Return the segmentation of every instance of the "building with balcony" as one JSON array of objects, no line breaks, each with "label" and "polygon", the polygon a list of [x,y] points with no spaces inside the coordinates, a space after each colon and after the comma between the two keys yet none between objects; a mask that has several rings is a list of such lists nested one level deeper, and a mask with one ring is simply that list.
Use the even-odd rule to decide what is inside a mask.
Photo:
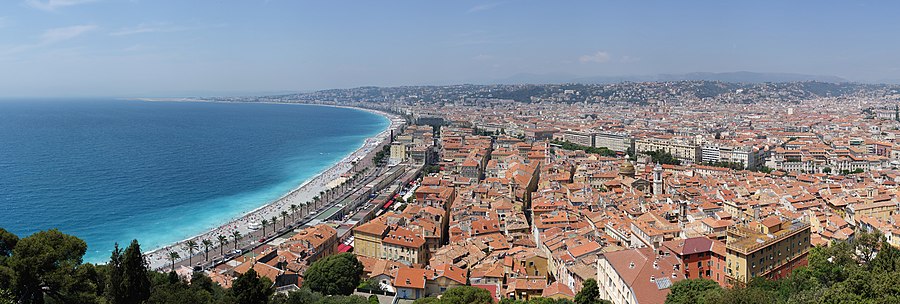
[{"label": "building with balcony", "polygon": [[774,279],[785,277],[795,268],[806,265],[806,260],[810,247],[810,225],[800,220],[786,221],[774,216],[765,219],[760,222],[752,222],[746,225],[738,225],[727,229],[726,254],[726,275],[730,285],[740,285],[745,284],[756,277],[764,277]]}]

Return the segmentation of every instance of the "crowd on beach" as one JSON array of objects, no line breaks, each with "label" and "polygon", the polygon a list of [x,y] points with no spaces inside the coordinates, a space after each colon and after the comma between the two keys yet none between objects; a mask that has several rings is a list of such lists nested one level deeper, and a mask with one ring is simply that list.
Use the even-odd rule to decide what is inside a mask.
[{"label": "crowd on beach", "polygon": [[[250,226],[259,226],[263,219],[269,219],[276,217],[282,221],[282,211],[290,213],[295,212],[289,208],[293,205],[300,206],[311,201],[322,192],[335,185],[337,180],[341,179],[344,174],[352,170],[357,162],[376,152],[376,148],[389,137],[390,131],[398,127],[392,118],[391,126],[386,130],[371,138],[367,139],[361,147],[331,167],[327,169],[280,198],[264,206],[236,218],[219,227],[168,246],[148,252],[145,256],[153,269],[163,269],[171,266],[170,252],[176,252],[182,261],[188,259],[189,253],[186,243],[193,240],[198,246],[193,253],[202,257],[204,252],[203,240],[209,240],[214,244],[210,249],[210,259],[219,256],[220,246],[218,239],[220,235],[229,238],[225,250],[227,252],[234,248],[232,235],[237,231],[245,238],[235,247],[240,248],[253,241],[257,241],[246,237],[253,231]],[[305,214],[299,214],[290,218],[300,219]],[[377,114],[392,117],[378,111]],[[324,202],[319,206],[326,206],[329,202]],[[198,262],[206,262],[201,259],[193,259]],[[308,211],[314,211],[311,207]]]}]

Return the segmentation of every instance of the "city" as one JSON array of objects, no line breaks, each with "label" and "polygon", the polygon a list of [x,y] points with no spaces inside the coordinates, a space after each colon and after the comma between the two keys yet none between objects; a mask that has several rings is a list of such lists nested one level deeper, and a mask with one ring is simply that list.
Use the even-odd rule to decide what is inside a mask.
[{"label": "city", "polygon": [[346,1],[0,0],[0,157],[0,304],[743,304],[900,303],[900,66],[899,1],[593,1],[462,0],[448,1]]},{"label": "city", "polygon": [[[320,232],[327,240],[305,250],[316,254],[352,251],[365,267],[363,278],[374,280],[389,295],[408,301],[438,295],[452,287],[469,285],[488,290],[495,299],[574,298],[587,279],[596,279],[601,298],[616,303],[662,303],[669,291],[668,287],[683,279],[710,278],[723,287],[744,286],[757,277],[779,279],[806,265],[810,248],[853,239],[857,231],[881,233],[892,246],[900,247],[900,241],[892,235],[898,226],[896,188],[900,151],[894,143],[900,133],[896,105],[900,97],[900,87],[797,83],[747,85],[713,82],[671,82],[667,83],[630,83],[600,86],[537,85],[526,88],[470,86],[333,90],[302,95],[215,99],[227,102],[291,102],[354,106],[381,110],[406,117],[408,122],[393,135],[384,165],[410,172],[388,187],[379,187],[363,209],[299,231],[292,239]],[[269,260],[295,256],[297,249],[277,244],[256,249]],[[521,94],[520,90],[541,92],[522,101],[490,97]],[[268,271],[271,281],[280,282],[291,270]],[[239,267],[217,267],[219,273],[241,272]],[[718,88],[702,98],[697,95],[709,88]],[[314,262],[319,256],[309,254],[306,263]]]}]

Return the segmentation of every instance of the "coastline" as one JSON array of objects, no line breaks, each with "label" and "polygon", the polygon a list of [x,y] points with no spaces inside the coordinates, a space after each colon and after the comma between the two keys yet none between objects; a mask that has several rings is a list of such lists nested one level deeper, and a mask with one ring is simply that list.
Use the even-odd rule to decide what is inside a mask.
[{"label": "coastline", "polygon": [[[187,250],[183,248],[186,242],[193,240],[201,247],[194,251],[194,255],[203,254],[202,240],[210,240],[214,244],[209,251],[219,253],[217,236],[222,235],[228,237],[229,243],[227,250],[234,240],[230,237],[234,231],[240,232],[244,236],[253,231],[249,227],[251,223],[257,223],[264,219],[269,219],[276,215],[279,219],[282,211],[291,212],[290,205],[298,205],[310,201],[321,192],[326,190],[337,181],[343,179],[342,175],[353,169],[353,161],[373,156],[385,140],[389,140],[390,132],[397,129],[402,123],[398,116],[377,110],[350,106],[327,105],[281,102],[257,102],[269,104],[302,105],[323,106],[353,109],[363,111],[384,117],[388,120],[388,126],[380,132],[368,138],[357,148],[347,155],[311,177],[276,199],[265,203],[250,211],[241,214],[220,225],[179,241],[162,245],[145,252],[144,255],[153,270],[170,265],[169,252],[177,252],[183,261],[189,256]],[[225,102],[210,100],[186,99],[158,99],[132,98],[136,100],[152,102],[201,102],[224,103],[256,103],[254,102]]]}]

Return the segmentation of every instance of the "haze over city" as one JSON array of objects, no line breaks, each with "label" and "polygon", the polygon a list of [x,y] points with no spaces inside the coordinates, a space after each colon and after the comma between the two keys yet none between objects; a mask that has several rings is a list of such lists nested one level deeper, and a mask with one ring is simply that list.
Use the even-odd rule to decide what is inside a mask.
[{"label": "haze over city", "polygon": [[888,82],[900,79],[900,41],[893,38],[900,28],[894,20],[899,3],[887,1],[753,1],[743,2],[701,1],[688,4],[672,1],[631,2],[575,1],[552,5],[538,1],[402,1],[378,2],[234,1],[222,2],[95,0],[25,0],[0,3],[0,70],[0,96],[163,96],[255,94],[351,87],[536,81],[563,82],[586,77],[649,75],[671,73],[752,71],[834,76],[857,82]]}]

